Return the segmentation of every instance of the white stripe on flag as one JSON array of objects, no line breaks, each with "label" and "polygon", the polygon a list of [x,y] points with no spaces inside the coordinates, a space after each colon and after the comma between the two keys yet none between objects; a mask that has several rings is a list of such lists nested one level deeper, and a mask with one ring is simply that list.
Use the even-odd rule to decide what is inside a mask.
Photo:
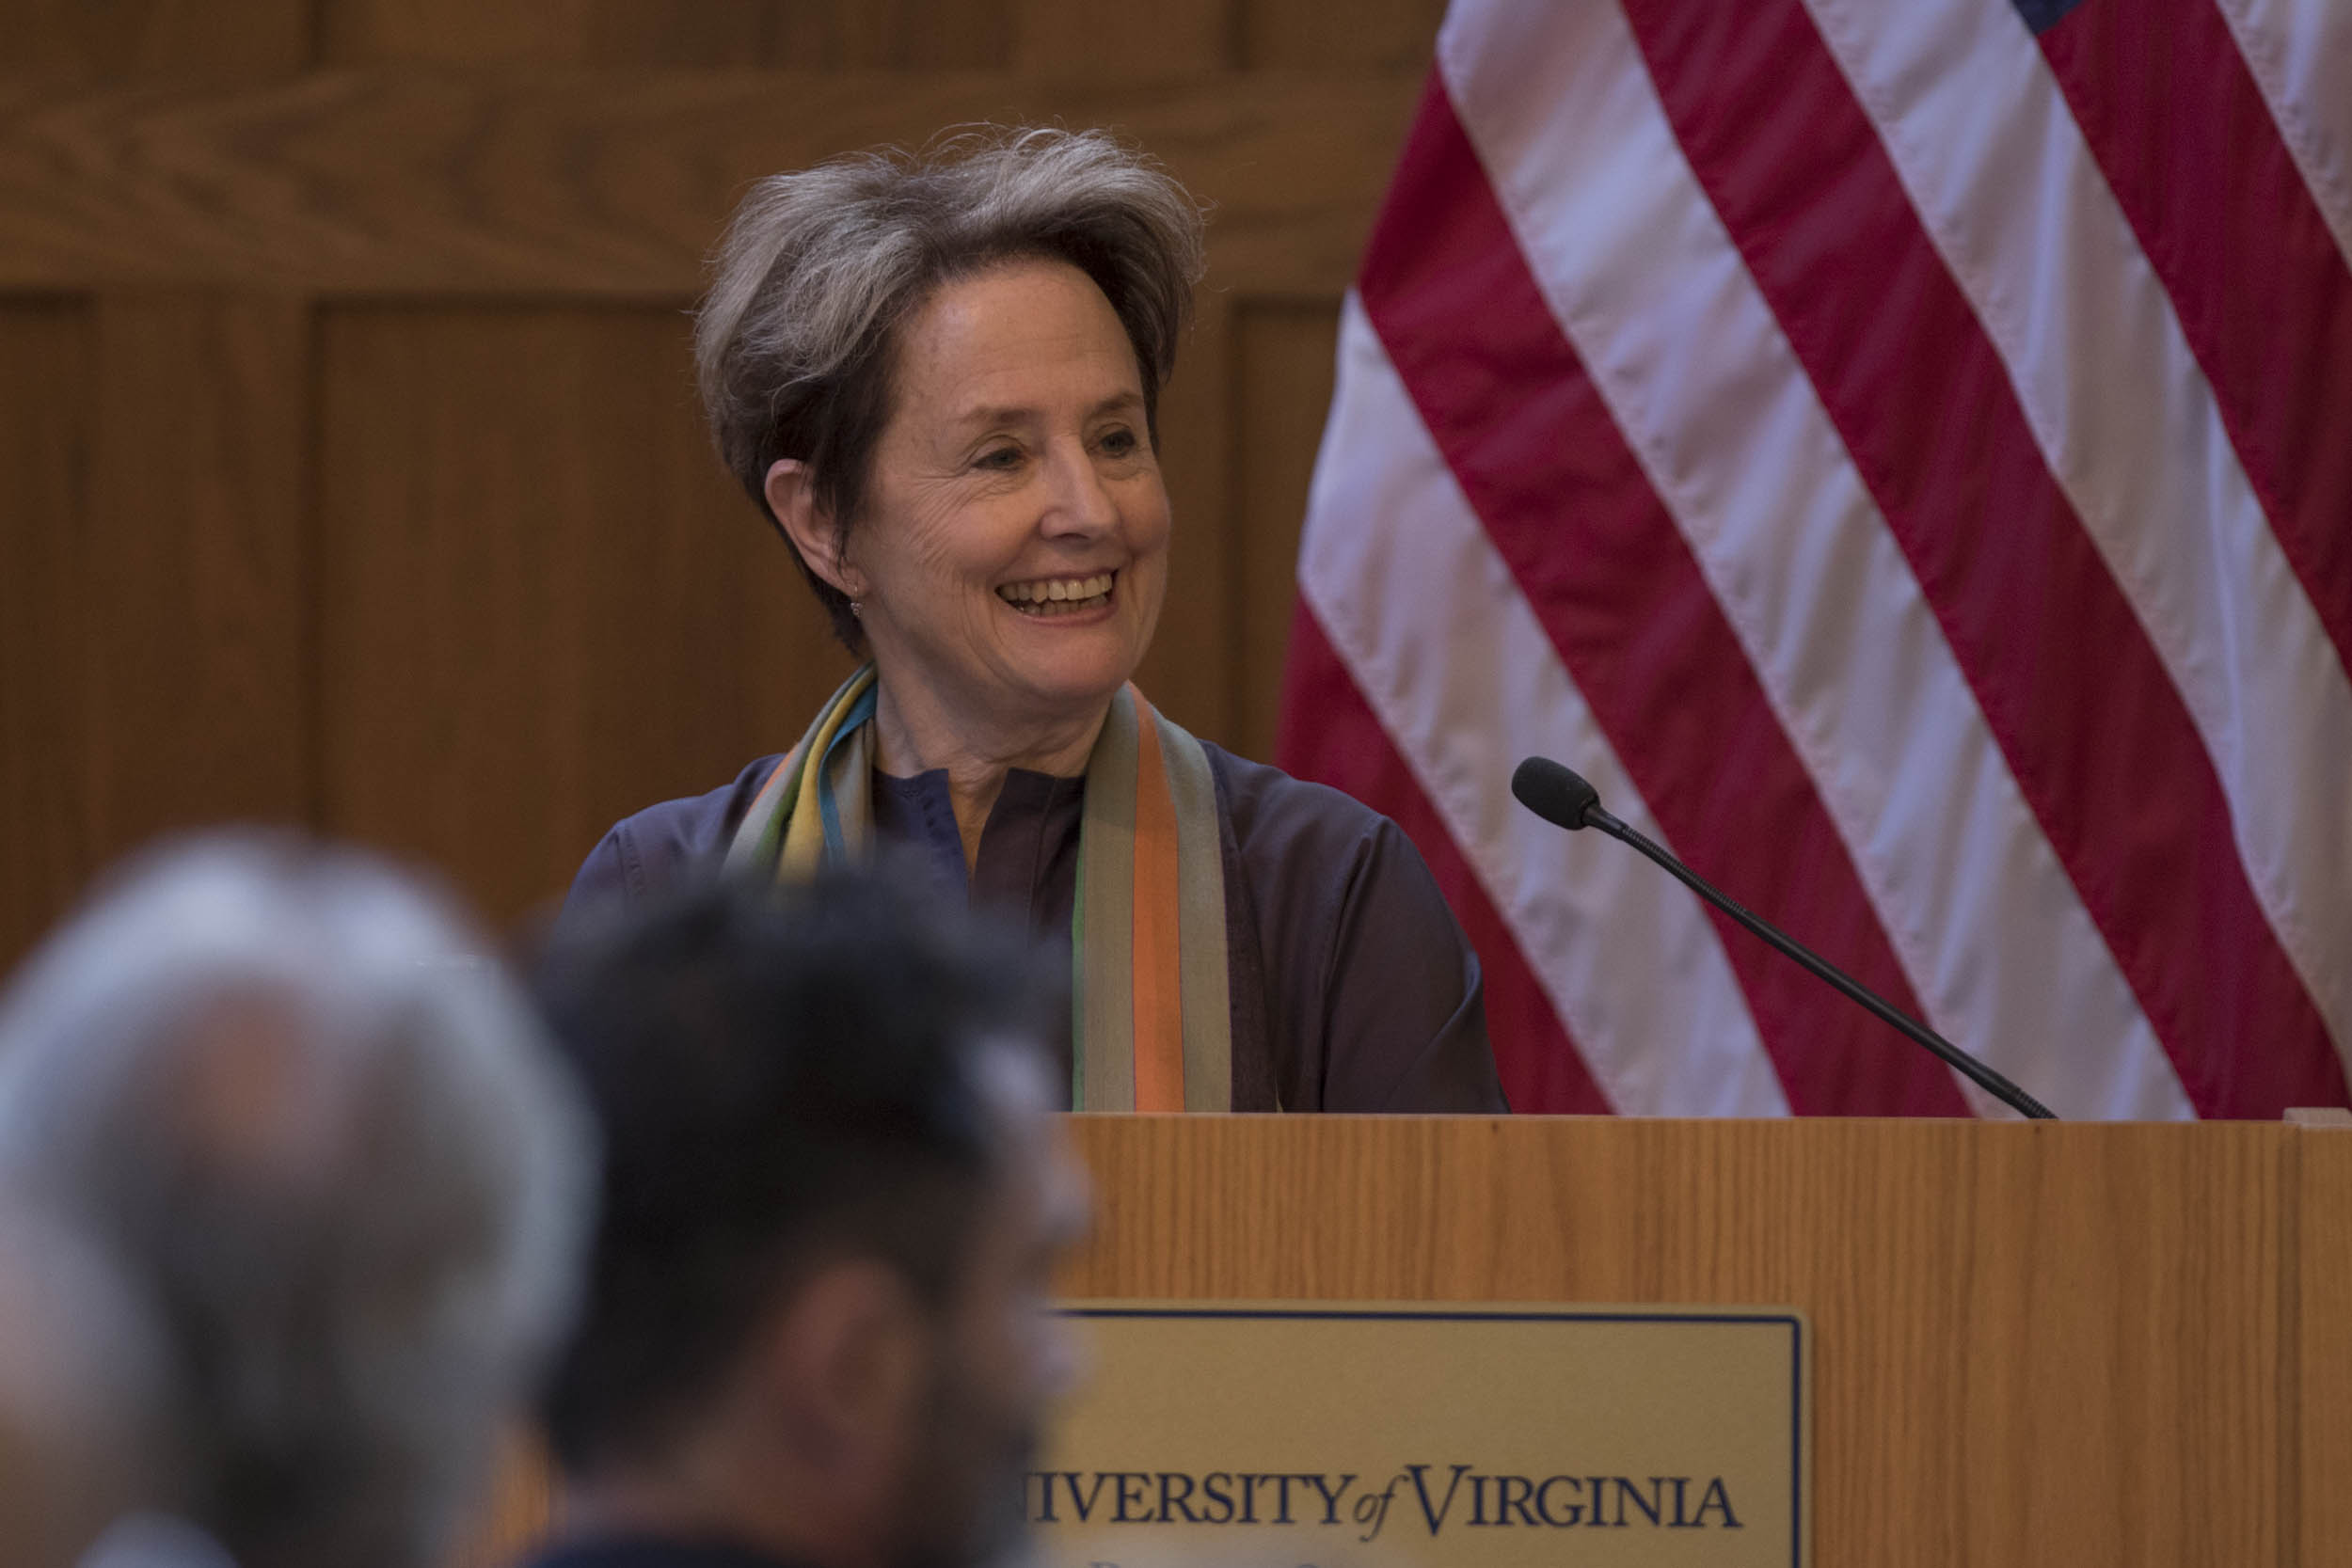
[{"label": "white stripe on flag", "polygon": [[1452,475],[1352,293],[1343,308],[1336,391],[1313,482],[1300,558],[1300,585],[1331,641],[1514,933],[1599,1085],[1621,1114],[1673,1116],[1786,1116],[1789,1108],[1713,926],[1693,895],[1619,844],[1545,824],[1513,801],[1505,783],[1511,760],[1531,752],[1573,756],[1618,816],[1653,833],[1656,826]]},{"label": "white stripe on flag", "polygon": [[1615,6],[1518,7],[1457,3],[1439,39],[1440,68],[1549,302],[1694,552],[1835,823],[1931,1022],[2069,1117],[2183,1117],[2192,1112],[2170,1063],[2019,790],[1948,646],[1802,368],[1683,156],[1622,12]]},{"label": "white stripe on flag", "polygon": [[2100,170],[2042,54],[2008,0],[1891,8],[1867,0],[1804,0],[1869,116],[1931,238],[1994,342],[2050,467],[2146,629],[2205,744],[2231,804],[2233,829],[2256,895],[2343,1055],[2352,1044],[2352,791],[2313,783],[2352,778],[2352,685],[2251,488],[2170,302]]},{"label": "white stripe on flag", "polygon": [[2218,0],[2219,8],[2279,127],[2281,138],[2298,167],[2348,264],[2352,264],[2352,7],[2342,0]]}]

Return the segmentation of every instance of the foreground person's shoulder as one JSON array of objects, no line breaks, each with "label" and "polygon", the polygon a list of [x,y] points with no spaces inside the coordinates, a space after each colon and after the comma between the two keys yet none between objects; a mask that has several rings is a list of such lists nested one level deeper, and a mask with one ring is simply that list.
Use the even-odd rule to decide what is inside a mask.
[{"label": "foreground person's shoulder", "polygon": [[759,788],[781,759],[773,754],[751,763],[733,781],[705,794],[663,801],[636,812],[613,826],[592,851],[576,876],[558,920],[559,927],[573,924],[593,911],[633,906],[701,877],[716,875],[729,843]]}]

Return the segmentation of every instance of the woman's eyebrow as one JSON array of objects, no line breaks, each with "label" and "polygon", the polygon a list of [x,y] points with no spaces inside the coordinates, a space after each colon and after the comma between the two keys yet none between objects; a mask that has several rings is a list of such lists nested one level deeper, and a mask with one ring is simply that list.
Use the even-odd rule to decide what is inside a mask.
[{"label": "woman's eyebrow", "polygon": [[[1021,423],[1038,419],[1041,410],[1032,405],[980,405],[964,410],[955,421],[961,426],[977,426]],[[1141,394],[1135,389],[1124,389],[1101,400],[1087,409],[1086,417],[1091,419],[1111,413],[1141,409],[1145,404]]]}]

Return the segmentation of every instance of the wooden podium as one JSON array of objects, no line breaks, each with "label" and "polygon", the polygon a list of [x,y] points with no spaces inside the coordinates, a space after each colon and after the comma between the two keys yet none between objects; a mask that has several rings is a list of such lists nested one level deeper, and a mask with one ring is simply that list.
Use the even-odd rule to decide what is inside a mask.
[{"label": "wooden podium", "polygon": [[[1654,1121],[1608,1119],[1077,1116],[1071,1127],[1097,1184],[1098,1230],[1065,1282],[1077,1297],[1788,1305],[1814,1324],[1814,1557],[1820,1568],[2048,1564],[2220,1568],[2352,1564],[2352,1126],[1968,1123],[1876,1120]],[[517,1471],[504,1485],[497,1529],[468,1557],[485,1562],[534,1529],[546,1509],[537,1477]]]},{"label": "wooden podium", "polygon": [[2219,1568],[2352,1564],[2352,1129],[2269,1124],[2027,1124],[1874,1120],[1669,1121],[1565,1118],[1077,1117],[1073,1132],[1098,1185],[1099,1234],[1066,1282],[1072,1295],[1113,1297],[1770,1304],[1800,1307],[1814,1323],[1814,1552],[1819,1568],[2047,1564]]}]

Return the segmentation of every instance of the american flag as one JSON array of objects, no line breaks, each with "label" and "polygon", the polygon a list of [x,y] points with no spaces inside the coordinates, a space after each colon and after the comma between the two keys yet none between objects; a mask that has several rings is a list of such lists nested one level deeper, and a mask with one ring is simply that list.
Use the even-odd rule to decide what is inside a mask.
[{"label": "american flag", "polygon": [[1517,1109],[1672,1115],[1983,1114],[1982,1096],[1613,842],[1555,830],[1514,804],[1505,781],[1522,754],[1556,755],[1594,780],[1605,806],[2071,1117],[2275,1117],[2291,1105],[2345,1105],[2352,974],[2352,5],[2305,0],[1459,0],[1341,326],[1338,386],[1309,504],[1281,760],[1395,816],[1421,845],[1482,955],[1497,1055]]}]

